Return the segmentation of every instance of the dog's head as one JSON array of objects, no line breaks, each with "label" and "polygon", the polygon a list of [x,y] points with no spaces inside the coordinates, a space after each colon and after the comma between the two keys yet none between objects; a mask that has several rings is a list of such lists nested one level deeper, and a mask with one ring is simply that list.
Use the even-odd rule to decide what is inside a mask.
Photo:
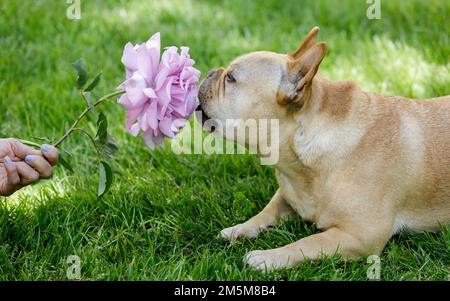
[{"label": "dog's head", "polygon": [[307,101],[310,96],[312,81],[326,52],[326,43],[316,43],[316,37],[320,29],[315,26],[296,50],[287,54],[280,54],[272,52],[253,52],[239,57],[232,61],[228,67],[214,69],[210,71],[199,89],[199,98],[204,117],[217,120],[224,124],[226,120],[235,119],[245,120],[252,119],[257,121],[263,119],[285,119],[288,112],[294,109],[300,109]]}]

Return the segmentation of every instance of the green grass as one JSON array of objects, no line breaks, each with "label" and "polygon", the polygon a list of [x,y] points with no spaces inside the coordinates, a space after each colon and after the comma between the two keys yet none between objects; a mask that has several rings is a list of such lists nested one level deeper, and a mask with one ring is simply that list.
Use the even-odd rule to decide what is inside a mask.
[{"label": "green grass", "polygon": [[[128,41],[141,42],[157,31],[161,31],[163,45],[188,45],[203,75],[210,67],[225,65],[235,56],[254,50],[291,51],[315,24],[321,27],[321,38],[329,43],[329,52],[319,72],[333,79],[354,79],[363,89],[418,98],[424,98],[450,94],[449,55],[450,1],[382,1],[382,20],[366,19],[366,1],[249,1],[234,0],[226,1],[187,0],[171,1],[82,1],[82,20],[74,21],[66,18],[66,1],[27,1],[11,0],[0,2],[0,75],[1,135],[32,139],[37,136],[59,137],[84,106],[73,87],[74,76],[70,63],[82,56],[93,71],[103,69],[104,78],[94,96],[100,96],[110,91],[124,79],[120,59],[123,45]],[[94,153],[84,137],[74,136],[63,145],[77,154],[74,159],[75,175],[58,168],[53,179],[25,189],[11,197],[0,199],[0,279],[66,279],[66,257],[76,253],[82,260],[82,279],[153,279],[162,280],[213,279],[365,280],[368,265],[365,260],[345,261],[335,258],[303,263],[294,269],[264,274],[245,268],[241,260],[246,251],[279,247],[317,231],[314,226],[298,220],[285,222],[257,239],[228,244],[214,238],[221,229],[246,220],[255,214],[269,201],[277,186],[272,168],[259,165],[258,158],[248,155],[174,155],[167,142],[164,148],[149,152],[141,141],[130,136],[123,128],[123,108],[111,103],[102,109],[109,118],[112,132],[121,147],[114,161],[116,180],[110,192],[97,201]],[[390,241],[381,256],[381,278],[388,280],[448,280],[450,261],[450,227],[434,234],[400,234]],[[92,118],[83,123],[87,128],[96,121]]]}]

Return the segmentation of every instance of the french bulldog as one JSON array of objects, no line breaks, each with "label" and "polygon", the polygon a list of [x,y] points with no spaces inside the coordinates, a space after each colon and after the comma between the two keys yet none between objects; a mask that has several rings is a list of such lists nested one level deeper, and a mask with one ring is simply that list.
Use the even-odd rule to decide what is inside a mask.
[{"label": "french bulldog", "polygon": [[[227,119],[255,120],[274,119],[279,120],[279,160],[274,166],[279,187],[270,201],[262,211],[245,222],[222,230],[219,235],[228,241],[244,237],[253,238],[282,219],[299,214],[303,220],[314,223],[323,231],[276,249],[251,251],[245,255],[244,262],[251,267],[265,271],[292,267],[306,259],[317,259],[324,255],[339,255],[346,260],[380,254],[390,238],[402,229],[414,231],[434,231],[450,223],[450,95],[426,100],[414,100],[396,96],[388,96],[362,91],[353,81],[331,81],[316,73],[326,53],[327,44],[315,41],[320,29],[315,26],[296,50],[285,55],[272,52],[254,52],[238,57],[226,67],[211,70],[199,89],[200,106],[205,116],[224,124]],[[247,147],[255,146],[248,141],[237,141]]]}]

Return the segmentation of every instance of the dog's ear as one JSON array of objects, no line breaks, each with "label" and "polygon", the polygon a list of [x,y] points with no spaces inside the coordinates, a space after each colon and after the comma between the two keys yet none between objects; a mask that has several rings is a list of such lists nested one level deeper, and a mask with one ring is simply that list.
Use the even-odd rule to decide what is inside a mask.
[{"label": "dog's ear", "polygon": [[309,33],[305,38],[303,41],[295,51],[287,53],[291,58],[296,59],[300,57],[310,48],[316,43],[316,38],[320,31],[319,27],[315,26]]},{"label": "dog's ear", "polygon": [[317,72],[320,65],[326,53],[327,47],[325,41],[320,43],[316,44],[307,50],[302,56],[297,59],[290,60],[288,63],[288,80],[294,87],[293,91],[289,91],[288,93],[281,95],[277,95],[279,104],[286,104],[295,102],[301,105],[303,104],[310,91],[312,81]]}]

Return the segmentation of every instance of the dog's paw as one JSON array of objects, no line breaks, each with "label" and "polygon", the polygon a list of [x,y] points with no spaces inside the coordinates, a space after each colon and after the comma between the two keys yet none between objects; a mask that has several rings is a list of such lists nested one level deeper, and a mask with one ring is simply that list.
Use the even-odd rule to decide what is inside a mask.
[{"label": "dog's paw", "polygon": [[260,270],[264,272],[268,272],[281,269],[286,268],[291,266],[289,256],[287,256],[276,249],[271,250],[259,250],[248,252],[244,257],[244,263],[250,267],[254,269]]},{"label": "dog's paw", "polygon": [[244,223],[242,224],[238,224],[234,226],[224,229],[219,233],[218,237],[229,241],[244,237],[251,238],[255,238],[261,230],[259,228],[252,225],[246,224],[248,223]]}]

